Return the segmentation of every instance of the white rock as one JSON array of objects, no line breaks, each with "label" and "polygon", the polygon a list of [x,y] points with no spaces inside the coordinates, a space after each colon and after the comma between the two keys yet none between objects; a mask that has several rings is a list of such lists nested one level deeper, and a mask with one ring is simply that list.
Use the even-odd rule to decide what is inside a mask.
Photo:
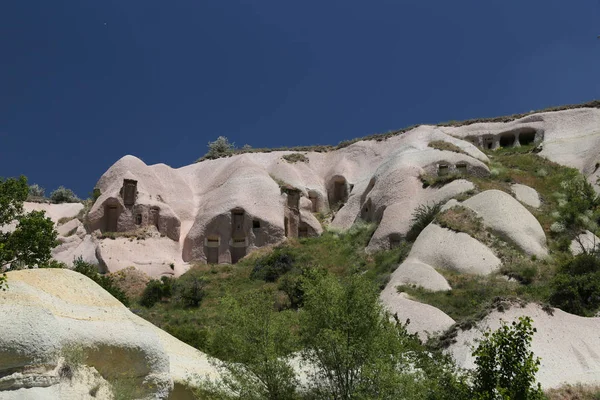
[{"label": "white rock", "polygon": [[548,253],[546,246],[546,238],[542,227],[535,217],[513,197],[502,191],[498,190],[489,190],[478,194],[464,201],[462,204],[476,212],[483,219],[483,223],[498,236],[513,243],[528,254],[540,257],[545,257]]},{"label": "white rock", "polygon": [[432,291],[446,291],[452,289],[445,278],[431,266],[409,256],[392,274],[390,280],[387,286],[394,288],[401,285],[416,285]]},{"label": "white rock", "polygon": [[452,270],[457,272],[481,275],[487,275],[500,268],[501,262],[488,247],[483,244],[466,233],[452,231],[434,224],[430,224],[419,235],[412,248],[409,257],[418,260],[435,268]]},{"label": "white rock", "polygon": [[577,238],[572,241],[570,245],[570,250],[573,255],[577,255],[584,252],[590,252],[597,249],[600,245],[600,239],[596,235],[589,231],[585,231],[585,232],[577,236]]},{"label": "white rock", "polygon": [[[183,384],[188,373],[196,373],[201,375],[217,373],[208,363],[205,355],[177,340],[131,312],[103,289],[85,276],[66,269],[36,269],[8,272],[9,290],[0,293],[0,375],[5,384],[0,389],[0,398],[4,398],[5,390],[19,389],[24,385],[37,388],[30,393],[43,393],[40,398],[48,399],[61,398],[57,396],[59,382],[48,376],[59,365],[61,352],[67,346],[80,345],[86,355],[84,364],[95,369],[109,382],[119,377],[133,379],[138,386],[155,398],[166,398],[173,387],[173,381]],[[44,369],[30,369],[30,365],[45,365]]]},{"label": "white rock", "polygon": [[541,205],[541,203],[538,192],[534,189],[528,186],[520,184],[511,184],[511,189],[515,196],[517,200],[533,208],[539,208]]},{"label": "white rock", "polygon": [[427,339],[428,336],[443,332],[455,323],[453,319],[443,312],[435,307],[412,300],[404,293],[398,293],[395,287],[388,285],[382,292],[380,297],[386,309],[393,314],[397,314],[400,322],[405,323],[408,319],[410,322],[407,328],[410,333],[418,333],[421,339]]}]

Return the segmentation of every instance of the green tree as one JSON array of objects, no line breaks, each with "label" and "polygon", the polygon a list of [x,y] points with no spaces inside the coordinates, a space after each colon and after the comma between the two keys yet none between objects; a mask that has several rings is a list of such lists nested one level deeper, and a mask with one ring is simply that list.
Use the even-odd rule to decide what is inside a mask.
[{"label": "green tree", "polygon": [[275,311],[273,291],[253,291],[239,299],[228,297],[222,300],[224,321],[223,327],[219,331],[213,344],[216,354],[222,360],[214,360],[221,373],[218,382],[203,381],[197,394],[202,399],[222,399],[226,398],[247,399],[295,399],[297,382],[294,371],[288,359],[297,344],[290,332],[292,314],[290,311],[280,312]]},{"label": "green tree", "polygon": [[314,370],[310,377],[311,393],[318,398],[339,399],[406,398],[423,398],[427,389],[425,376],[412,373],[421,353],[420,344],[416,336],[409,334],[404,324],[393,322],[380,303],[378,292],[372,283],[361,276],[353,276],[342,281],[329,275],[320,279],[307,281],[301,318],[301,336],[304,347],[303,358]]},{"label": "green tree", "polygon": [[598,253],[595,251],[590,253],[582,253],[570,259],[558,267],[556,275],[552,278],[550,286],[551,292],[549,300],[552,305],[561,309],[567,312],[585,316],[594,316],[600,307],[600,258]]},{"label": "green tree", "polygon": [[[30,267],[48,263],[51,257],[51,249],[57,245],[57,233],[54,229],[53,221],[45,217],[44,211],[33,211],[24,215],[23,208],[23,203],[27,198],[29,190],[25,176],[18,178],[0,179],[0,226],[5,226],[14,223],[17,227],[11,232],[0,232],[0,271],[4,271],[12,264],[18,264]],[[6,276],[3,276],[0,280],[0,289],[6,284]]]},{"label": "green tree", "polygon": [[224,136],[219,136],[216,140],[208,143],[208,152],[200,159],[198,161],[209,159],[216,159],[233,155],[235,148],[235,144],[229,142],[228,138]]},{"label": "green tree", "polygon": [[513,321],[510,325],[504,324],[495,332],[487,331],[474,353],[476,368],[474,375],[474,398],[481,400],[535,400],[544,398],[540,383],[536,384],[535,375],[539,368],[540,359],[535,357],[530,348],[533,335],[536,331],[532,324],[532,319],[528,317],[520,317],[518,321]]}]

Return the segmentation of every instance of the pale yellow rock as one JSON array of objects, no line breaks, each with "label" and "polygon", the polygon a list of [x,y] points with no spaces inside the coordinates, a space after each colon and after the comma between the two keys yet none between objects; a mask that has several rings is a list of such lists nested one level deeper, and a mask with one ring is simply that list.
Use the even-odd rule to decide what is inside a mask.
[{"label": "pale yellow rock", "polygon": [[[173,389],[175,383],[184,384],[188,374],[209,375],[216,374],[204,354],[174,338],[131,312],[103,289],[88,278],[78,273],[63,269],[37,269],[8,272],[9,290],[0,293],[0,376],[0,399],[18,389],[25,389],[39,398],[56,399],[62,398],[62,381],[56,378],[56,370],[61,362],[61,356],[68,348],[80,347],[85,355],[84,365],[98,371],[111,385],[118,379],[129,379],[153,398],[166,398]],[[44,368],[31,369],[35,364]]]}]

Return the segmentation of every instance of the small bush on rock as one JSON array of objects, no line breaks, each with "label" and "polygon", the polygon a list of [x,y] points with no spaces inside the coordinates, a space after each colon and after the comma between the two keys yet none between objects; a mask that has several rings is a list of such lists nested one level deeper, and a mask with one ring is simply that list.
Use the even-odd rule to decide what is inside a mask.
[{"label": "small bush on rock", "polygon": [[411,227],[406,236],[407,240],[412,241],[416,240],[416,239],[423,229],[432,222],[440,211],[442,206],[442,203],[435,203],[431,205],[427,204],[422,204],[418,206],[415,210],[412,215],[411,223]]},{"label": "small bush on rock", "polygon": [[28,200],[34,200],[43,199],[45,196],[45,189],[36,184],[29,185],[29,189]]},{"label": "small bush on rock", "polygon": [[235,147],[235,143],[230,143],[227,137],[223,136],[219,136],[215,141],[211,142],[207,145],[209,149],[207,153],[201,158],[198,161],[217,159],[219,158],[228,157],[234,154]]},{"label": "small bush on rock", "polygon": [[72,190],[68,189],[61,185],[59,188],[53,191],[50,195],[50,199],[53,203],[57,204],[62,203],[73,203],[81,201],[75,194]]}]

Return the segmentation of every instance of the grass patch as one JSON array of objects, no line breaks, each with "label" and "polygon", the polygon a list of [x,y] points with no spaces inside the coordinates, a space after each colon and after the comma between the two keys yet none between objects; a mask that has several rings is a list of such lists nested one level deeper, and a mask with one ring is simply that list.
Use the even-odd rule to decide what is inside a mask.
[{"label": "grass patch", "polygon": [[545,392],[545,394],[548,400],[600,400],[600,386],[596,385],[584,385],[580,383],[575,384],[567,384],[555,389],[550,389]]},{"label": "grass patch", "polygon": [[455,180],[460,179],[464,177],[464,175],[459,173],[452,173],[444,175],[435,175],[426,173],[419,176],[420,179],[423,184],[423,188],[431,187],[438,188],[443,186]]},{"label": "grass patch", "polygon": [[418,287],[406,285],[397,287],[399,292],[405,292],[416,299],[439,308],[460,324],[467,323],[477,316],[485,316],[490,310],[494,309],[494,304],[500,300],[520,299],[527,302],[533,302],[546,303],[549,296],[549,289],[545,282],[537,281],[527,285],[523,285],[515,281],[510,281],[498,273],[487,276],[480,276],[445,270],[438,270],[446,278],[453,289],[449,291],[431,291]]},{"label": "grass patch", "polygon": [[152,233],[147,230],[146,228],[141,228],[133,231],[119,232],[104,232],[97,238],[102,239],[110,239],[114,240],[118,238],[126,238],[131,240],[129,241],[135,240],[133,239],[140,240],[144,240],[148,238],[152,237]]},{"label": "grass patch", "polygon": [[463,206],[457,205],[439,213],[435,218],[436,223],[443,227],[456,232],[463,232],[468,234],[473,237],[478,238],[485,237],[486,233],[483,225],[482,218],[478,216],[475,212],[468,208]]},{"label": "grass patch", "polygon": [[344,233],[333,230],[324,231],[323,236],[290,240],[285,244],[269,250],[265,249],[241,260],[236,265],[197,265],[177,280],[181,279],[190,274],[195,274],[204,280],[204,297],[198,308],[185,308],[180,306],[175,299],[165,299],[149,308],[139,306],[139,299],[132,311],[185,342],[207,353],[219,357],[221,351],[215,336],[224,322],[221,300],[226,295],[244,296],[250,292],[261,289],[271,289],[277,292],[277,302],[274,306],[280,309],[292,308],[299,301],[293,296],[295,280],[305,269],[311,269],[327,271],[337,276],[346,276],[356,273],[363,274],[382,288],[386,285],[390,275],[398,265],[407,255],[410,249],[410,243],[402,243],[399,247],[389,250],[368,254],[364,251],[376,227],[372,224],[360,223]]},{"label": "grass patch", "polygon": [[57,222],[57,225],[62,225],[72,220],[77,218],[77,216],[72,216],[70,217],[64,217],[60,218]]},{"label": "grass patch", "polygon": [[429,142],[428,147],[443,151],[447,151],[459,153],[468,155],[468,154],[464,152],[461,148],[449,142],[448,142],[441,140],[435,140],[437,141],[433,141]]},{"label": "grass patch", "polygon": [[299,162],[307,163],[309,162],[309,158],[304,155],[300,153],[291,153],[293,154],[288,154],[281,157],[286,161],[290,163],[294,163]]}]

